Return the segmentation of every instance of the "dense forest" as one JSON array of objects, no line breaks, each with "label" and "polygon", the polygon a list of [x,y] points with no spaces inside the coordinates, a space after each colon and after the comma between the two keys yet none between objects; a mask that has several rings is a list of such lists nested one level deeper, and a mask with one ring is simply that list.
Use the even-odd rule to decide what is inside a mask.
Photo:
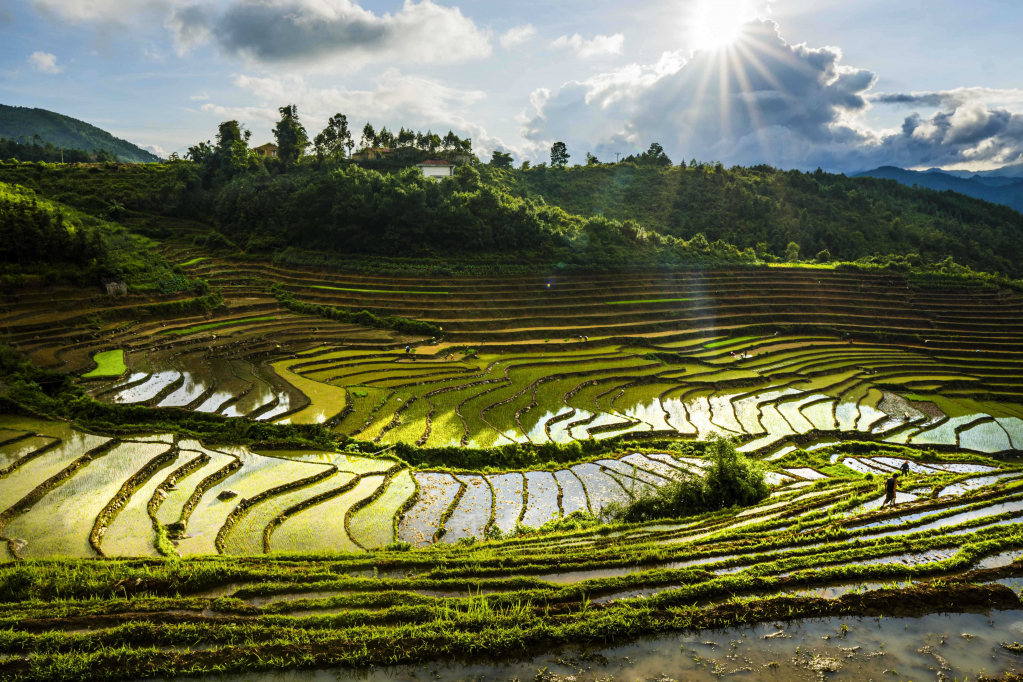
[{"label": "dense forest", "polygon": [[166,260],[152,254],[148,240],[132,233],[123,226],[105,221],[52,201],[36,196],[32,190],[0,182],[0,223],[4,235],[0,242],[0,286],[20,283],[27,276],[41,277],[47,281],[94,285],[104,280],[125,282],[131,292],[169,292],[195,289],[197,285],[174,270]]},{"label": "dense forest", "polygon": [[221,123],[215,141],[193,146],[186,157],[159,166],[86,168],[21,163],[0,165],[0,180],[29,187],[45,196],[131,226],[152,215],[191,220],[215,228],[216,239],[203,242],[265,255],[288,253],[290,259],[328,261],[330,254],[418,258],[493,255],[522,261],[590,265],[665,265],[769,261],[853,261],[894,255],[914,264],[941,263],[951,256],[962,265],[1015,278],[1023,277],[1023,213],[958,194],[908,187],[892,180],[779,170],[766,166],[728,168],[694,161],[674,165],[657,145],[618,164],[601,164],[589,154],[584,166],[568,166],[568,149],[555,145],[551,163],[513,168],[510,155],[498,152],[485,164],[467,151],[470,143],[451,134],[444,137],[401,130],[396,137],[364,127],[362,145],[392,144],[420,152],[459,155],[466,161],[449,180],[424,179],[410,159],[393,158],[386,164],[351,160],[353,137],[342,114],[332,118],[327,129],[310,139],[293,107],[283,107],[275,132],[280,158],[264,159],[249,149],[249,134],[235,120]]},{"label": "dense forest", "polygon": [[799,258],[812,260],[825,250],[827,259],[850,261],[873,255],[917,254],[926,262],[939,262],[950,256],[975,269],[1000,272],[1015,277],[1023,277],[1023,215],[1011,209],[958,194],[910,187],[891,180],[849,177],[821,172],[782,171],[766,166],[725,168],[719,164],[688,163],[687,167],[622,162],[555,169],[544,166],[515,171],[490,169],[487,180],[520,197],[539,197],[574,214],[636,219],[643,227],[688,240],[701,233],[709,240],[723,240],[743,249],[753,247],[760,256],[786,257],[790,242],[800,245]]}]

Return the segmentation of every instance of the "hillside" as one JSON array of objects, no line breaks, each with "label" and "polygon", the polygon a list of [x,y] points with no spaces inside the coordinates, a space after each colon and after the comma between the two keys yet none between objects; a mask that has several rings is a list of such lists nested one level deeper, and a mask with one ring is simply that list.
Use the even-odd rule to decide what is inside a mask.
[{"label": "hillside", "polygon": [[137,163],[154,163],[160,161],[159,157],[125,140],[118,138],[99,128],[83,121],[43,109],[11,106],[0,104],[0,138],[16,140],[23,137],[30,138],[38,134],[44,142],[49,142],[58,147],[87,150],[93,152],[104,150],[113,154],[122,162]]},{"label": "hillside", "polygon": [[588,267],[708,265],[708,252],[713,263],[768,261],[848,261],[895,255],[917,265],[940,263],[950,257],[972,269],[1023,278],[1023,214],[1010,208],[954,193],[907,186],[894,180],[778,170],[767,166],[725,168],[719,165],[664,166],[629,162],[565,168],[501,169],[482,164],[459,168],[455,178],[441,183],[423,178],[416,169],[378,170],[308,158],[293,167],[257,158],[240,141],[206,155],[202,160],[143,167],[79,168],[14,164],[0,165],[0,181],[30,187],[38,193],[95,214],[105,213],[113,200],[128,210],[122,221],[141,227],[154,217],[192,220],[212,227],[243,250],[305,264],[359,266],[370,256],[413,258],[418,266],[446,268],[470,260],[500,261],[534,269],[560,264]]},{"label": "hillside", "polygon": [[525,170],[496,170],[486,166],[489,179],[513,195],[539,199],[581,216],[602,215],[616,220],[635,219],[645,228],[687,240],[701,233],[709,240],[723,240],[741,249],[754,248],[760,256],[784,257],[790,241],[799,245],[801,259],[812,259],[824,249],[832,259],[853,260],[880,254],[920,255],[924,261],[939,261],[949,256],[976,269],[1001,272],[1017,277],[1023,274],[1023,214],[1002,206],[965,196],[912,187],[890,180],[862,177],[854,178],[821,172],[782,171],[766,166],[724,168],[720,165],[660,166],[625,163],[553,169],[542,166]]},{"label": "hillside", "polygon": [[913,171],[890,166],[886,166],[857,174],[853,177],[870,177],[894,180],[909,186],[915,185],[939,191],[952,191],[979,199],[1008,206],[1018,211],[1023,211],[1023,177],[984,176],[962,177],[938,171]]}]

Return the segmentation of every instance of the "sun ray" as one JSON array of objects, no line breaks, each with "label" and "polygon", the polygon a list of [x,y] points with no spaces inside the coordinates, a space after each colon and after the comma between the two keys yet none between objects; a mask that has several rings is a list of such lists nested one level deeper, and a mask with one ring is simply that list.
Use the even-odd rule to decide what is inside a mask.
[{"label": "sun ray", "polygon": [[721,133],[722,137],[728,137],[730,134],[730,125],[731,123],[729,114],[730,104],[729,81],[729,58],[727,49],[720,49],[717,55],[719,86],[718,108],[721,125]]},{"label": "sun ray", "polygon": [[762,124],[759,110],[755,101],[751,96],[754,92],[742,60],[742,53],[737,44],[734,49],[727,51],[733,64],[736,79],[743,94],[747,95],[742,98],[746,107],[754,133],[761,151],[762,158],[767,159],[771,156],[768,151],[766,133]]}]

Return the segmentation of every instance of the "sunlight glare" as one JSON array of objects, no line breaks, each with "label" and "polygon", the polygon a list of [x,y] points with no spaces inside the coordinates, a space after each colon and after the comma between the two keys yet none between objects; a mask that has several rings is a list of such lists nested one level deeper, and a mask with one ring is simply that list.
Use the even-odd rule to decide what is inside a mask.
[{"label": "sunlight glare", "polygon": [[752,18],[753,14],[750,0],[698,0],[694,8],[692,23],[692,38],[696,49],[705,50],[713,50],[727,47],[734,43],[741,33],[744,24]]}]

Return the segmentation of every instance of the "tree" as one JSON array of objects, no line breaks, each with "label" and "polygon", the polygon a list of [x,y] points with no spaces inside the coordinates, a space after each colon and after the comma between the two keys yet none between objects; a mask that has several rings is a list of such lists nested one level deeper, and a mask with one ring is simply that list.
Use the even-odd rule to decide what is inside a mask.
[{"label": "tree", "polygon": [[785,255],[785,260],[788,262],[798,262],[800,247],[796,242],[789,242],[786,248]]},{"label": "tree", "polygon": [[640,155],[639,160],[642,163],[669,166],[673,164],[670,159],[665,153],[662,147],[658,142],[652,143],[647,151]]},{"label": "tree", "polygon": [[599,159],[592,154],[587,151],[586,158],[586,165],[589,166],[599,165],[600,163]]},{"label": "tree", "polygon": [[235,120],[222,122],[218,127],[217,140],[217,147],[221,149],[229,148],[234,142],[247,141],[251,134],[247,131],[243,132],[239,123]]},{"label": "tree", "polygon": [[212,156],[213,148],[209,140],[205,142],[200,142],[196,145],[189,147],[184,157],[198,164],[203,165]]},{"label": "tree", "polygon": [[564,142],[559,141],[554,143],[550,150],[551,166],[553,167],[564,168],[567,164],[570,157],[567,151],[567,147]]},{"label": "tree", "polygon": [[371,148],[375,145],[376,133],[374,127],[368,122],[363,129],[360,143],[363,148]]},{"label": "tree", "polygon": [[397,145],[400,147],[406,147],[414,145],[416,137],[414,132],[410,130],[405,130],[403,126],[399,132],[397,139]]},{"label": "tree", "polygon": [[278,109],[282,118],[276,125],[273,132],[278,148],[278,157],[287,165],[296,164],[309,144],[307,132],[300,122],[297,110],[297,105],[292,104]]},{"label": "tree", "polygon": [[490,165],[496,168],[508,169],[512,168],[513,162],[512,156],[510,153],[506,153],[495,149]]},{"label": "tree", "polygon": [[351,134],[348,128],[347,117],[339,112],[329,119],[327,127],[313,139],[317,157],[321,160],[339,161],[345,157],[345,152],[351,140]]},{"label": "tree", "polygon": [[832,257],[829,251],[826,249],[819,252],[816,256],[816,261],[819,263],[827,263],[831,261]]}]

